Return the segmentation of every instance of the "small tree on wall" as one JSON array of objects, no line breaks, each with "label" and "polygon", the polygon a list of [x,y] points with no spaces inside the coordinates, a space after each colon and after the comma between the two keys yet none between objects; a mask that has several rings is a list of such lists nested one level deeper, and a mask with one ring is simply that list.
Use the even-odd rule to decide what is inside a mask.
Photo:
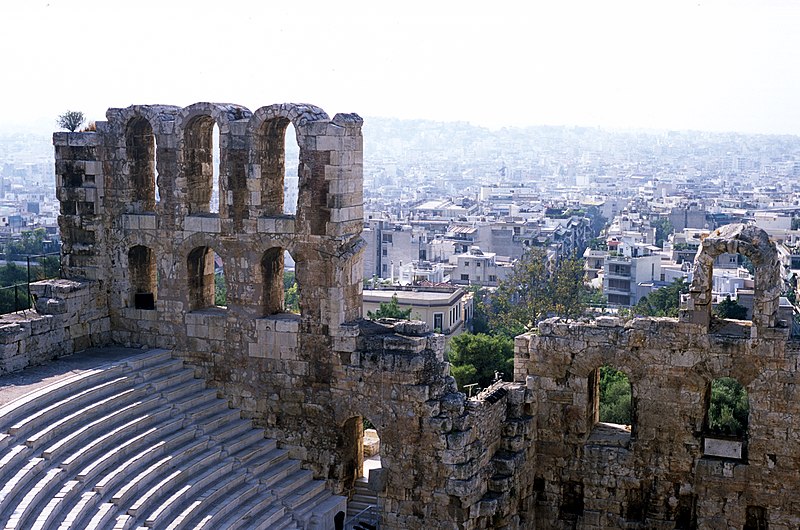
[{"label": "small tree on wall", "polygon": [[409,319],[412,309],[411,307],[404,309],[400,308],[397,296],[393,295],[389,303],[383,301],[375,312],[369,311],[367,313],[367,319],[376,320],[382,318]]},{"label": "small tree on wall", "polygon": [[79,111],[68,111],[57,117],[57,122],[60,127],[68,130],[71,132],[75,132],[85,119],[84,114]]}]

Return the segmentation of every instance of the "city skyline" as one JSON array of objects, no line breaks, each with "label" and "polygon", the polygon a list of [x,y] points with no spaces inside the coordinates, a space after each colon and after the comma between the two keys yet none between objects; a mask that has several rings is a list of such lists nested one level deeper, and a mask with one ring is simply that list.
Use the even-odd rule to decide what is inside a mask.
[{"label": "city skyline", "polygon": [[409,2],[398,7],[362,2],[332,5],[322,2],[270,6],[248,1],[230,2],[225,5],[141,2],[122,5],[92,1],[4,2],[0,15],[9,25],[0,37],[5,53],[0,63],[5,79],[1,129],[52,131],[56,116],[67,109],[83,111],[89,120],[103,120],[106,107],[145,103],[187,105],[196,101],[236,101],[255,109],[261,102],[304,101],[319,105],[329,113],[354,112],[367,116],[470,122],[481,126],[574,125],[610,128],[684,129],[800,135],[800,107],[792,101],[800,89],[800,73],[793,67],[800,58],[800,37],[794,29],[800,21],[800,5],[790,2],[666,2],[646,5],[625,1],[599,4],[579,1],[537,6],[479,8],[470,4]]}]

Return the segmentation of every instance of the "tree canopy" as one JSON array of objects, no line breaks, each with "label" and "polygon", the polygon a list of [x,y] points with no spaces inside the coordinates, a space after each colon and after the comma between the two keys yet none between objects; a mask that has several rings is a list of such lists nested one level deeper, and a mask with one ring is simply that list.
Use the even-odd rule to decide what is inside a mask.
[{"label": "tree canopy", "polygon": [[627,374],[604,364],[599,371],[600,378],[599,385],[600,394],[599,403],[599,421],[620,424],[631,424],[632,398],[631,386]]},{"label": "tree canopy", "polygon": [[747,393],[742,385],[735,379],[727,377],[712,380],[710,402],[708,416],[708,429],[712,434],[741,437],[745,435],[748,426],[749,404]]},{"label": "tree canopy", "polygon": [[646,316],[660,316],[677,317],[680,304],[680,298],[682,293],[688,292],[688,287],[683,278],[676,278],[672,283],[667,286],[655,290],[648,295],[641,298],[633,308],[635,314]]},{"label": "tree canopy", "polygon": [[659,218],[655,220],[651,220],[650,225],[656,228],[655,243],[656,246],[663,247],[664,241],[674,232],[674,228],[668,218]]},{"label": "tree canopy", "polygon": [[512,337],[532,329],[542,320],[550,316],[557,316],[565,318],[576,318],[582,316],[585,312],[591,291],[584,283],[583,260],[575,256],[562,260],[557,264],[550,263],[545,250],[540,248],[531,248],[514,265],[511,274],[500,282],[495,292],[490,298],[489,323],[494,332]]},{"label": "tree canopy", "polygon": [[509,380],[513,373],[513,362],[514,346],[512,338],[498,335],[494,336],[482,333],[475,334],[465,333],[452,338],[449,344],[449,351],[448,356],[451,363],[451,373],[462,390],[465,384],[477,383],[479,387],[484,388],[492,384],[495,379],[495,372]]},{"label": "tree canopy", "polygon": [[719,318],[725,318],[743,320],[747,318],[748,309],[740,304],[736,301],[731,299],[730,295],[727,295],[726,298],[715,307],[714,312]]}]

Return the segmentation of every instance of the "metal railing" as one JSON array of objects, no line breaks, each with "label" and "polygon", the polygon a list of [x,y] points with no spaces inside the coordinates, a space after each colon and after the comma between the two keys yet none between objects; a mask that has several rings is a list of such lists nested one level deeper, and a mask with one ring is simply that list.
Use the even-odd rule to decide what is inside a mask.
[{"label": "metal railing", "polygon": [[354,528],[360,523],[365,522],[377,529],[381,528],[377,505],[371,504],[350,518],[345,523],[345,529],[349,530]]},{"label": "metal railing", "polygon": [[[60,262],[58,264],[58,271],[54,274],[45,274],[44,270],[36,260],[41,258],[56,257],[60,257],[60,252],[53,252],[44,254],[28,255],[24,256],[26,267],[26,281],[0,287],[0,293],[4,293],[13,291],[13,306],[5,302],[6,297],[0,294],[0,314],[5,314],[31,309],[33,302],[30,289],[31,283],[42,280],[62,277]],[[1,267],[8,267],[9,263],[23,260],[7,260]],[[38,266],[43,274],[36,274]]]}]

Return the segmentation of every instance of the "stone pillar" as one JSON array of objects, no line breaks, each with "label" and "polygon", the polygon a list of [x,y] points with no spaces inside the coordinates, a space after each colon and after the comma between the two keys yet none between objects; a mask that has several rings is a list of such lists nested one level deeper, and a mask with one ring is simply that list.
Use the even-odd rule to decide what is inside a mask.
[{"label": "stone pillar", "polygon": [[60,214],[58,219],[62,240],[62,268],[64,276],[101,280],[106,278],[109,270],[107,260],[108,252],[102,216],[104,195],[104,151],[101,132],[107,124],[100,121],[97,125],[98,132],[58,132],[53,135],[55,150],[56,193],[60,203]]}]

